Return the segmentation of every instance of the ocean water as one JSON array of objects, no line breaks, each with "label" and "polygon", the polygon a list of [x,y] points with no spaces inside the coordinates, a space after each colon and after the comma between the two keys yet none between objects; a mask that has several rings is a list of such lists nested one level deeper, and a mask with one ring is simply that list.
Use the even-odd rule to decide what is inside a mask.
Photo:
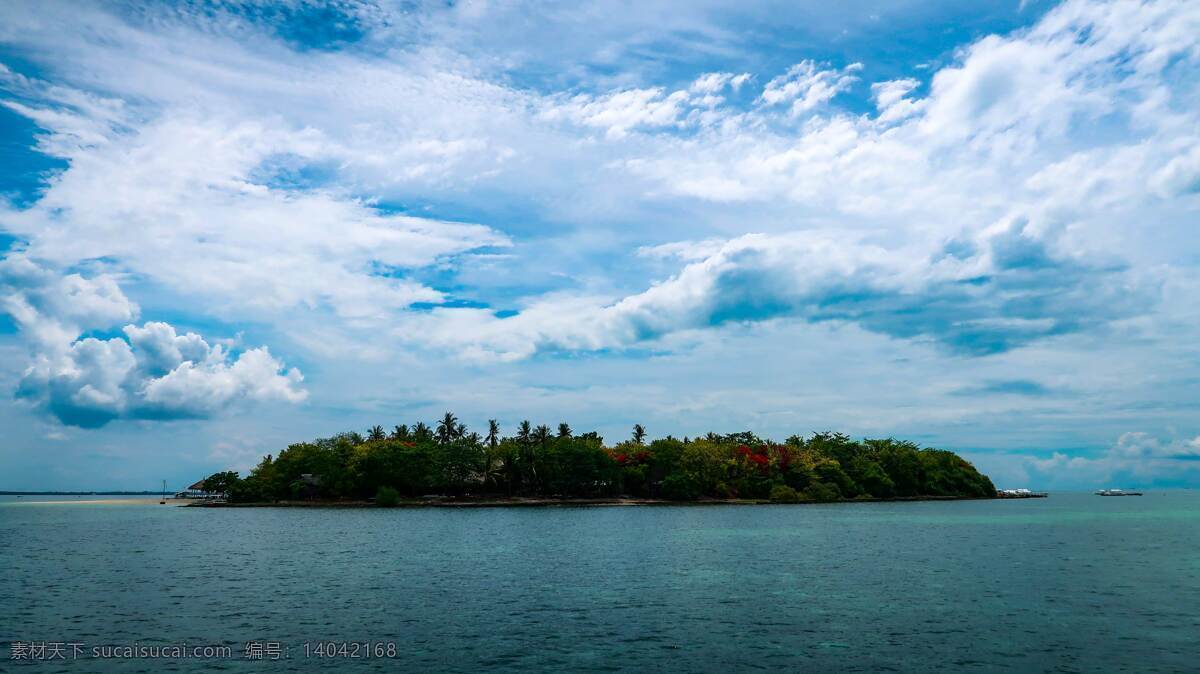
[{"label": "ocean water", "polygon": [[[1172,491],[1122,499],[1063,493],[1036,500],[725,507],[592,507],[455,509],[200,509],[141,504],[51,504],[1,497],[0,509],[0,670],[11,671],[640,671],[1197,671],[1200,667],[1200,492]],[[100,658],[92,648],[136,645],[228,646],[229,657],[192,659]],[[82,651],[53,661],[13,660],[13,642],[81,643]]]}]

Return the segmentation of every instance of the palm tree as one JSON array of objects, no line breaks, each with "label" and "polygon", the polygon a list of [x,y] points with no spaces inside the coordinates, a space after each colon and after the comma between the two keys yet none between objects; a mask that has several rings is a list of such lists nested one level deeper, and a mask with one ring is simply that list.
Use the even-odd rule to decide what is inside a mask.
[{"label": "palm tree", "polygon": [[518,454],[519,472],[522,490],[529,490],[534,486],[537,476],[533,452],[531,423],[527,420],[523,420],[518,427],[517,437],[520,447]]},{"label": "palm tree", "polygon": [[409,430],[407,425],[402,424],[394,427],[394,429],[391,435],[391,439],[396,440],[407,440],[409,436]]},{"label": "palm tree", "polygon": [[633,428],[633,433],[632,438],[634,442],[639,445],[643,445],[646,435],[646,429],[640,424],[635,424]]},{"label": "palm tree", "polygon": [[558,437],[563,438],[568,438],[572,436],[572,430],[568,424],[564,422],[559,424],[558,429]]},{"label": "palm tree", "polygon": [[439,443],[446,444],[455,437],[458,424],[458,418],[451,412],[446,412],[442,420],[437,424],[436,431],[436,436]]},{"label": "palm tree", "polygon": [[495,449],[497,447],[500,433],[498,422],[494,419],[490,419],[488,422],[488,432],[486,439],[487,444],[491,449]]},{"label": "palm tree", "polygon": [[467,428],[464,423],[459,423],[455,428],[455,438],[463,438],[467,436]]},{"label": "palm tree", "polygon": [[423,422],[419,422],[414,426],[413,434],[414,438],[419,441],[426,441],[432,438],[432,434],[428,426]]},{"label": "palm tree", "polygon": [[535,430],[533,435],[533,439],[536,444],[544,448],[547,444],[551,436],[551,432],[549,427],[543,424],[538,426]]},{"label": "palm tree", "polygon": [[376,425],[369,429],[368,436],[368,440],[373,441],[379,441],[385,439],[385,434],[382,426]]}]

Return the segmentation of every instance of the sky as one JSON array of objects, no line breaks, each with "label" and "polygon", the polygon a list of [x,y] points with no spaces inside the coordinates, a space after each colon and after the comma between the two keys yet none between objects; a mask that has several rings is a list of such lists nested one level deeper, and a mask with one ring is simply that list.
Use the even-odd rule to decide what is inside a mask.
[{"label": "sky", "polygon": [[508,433],[523,419],[624,439],[635,422],[656,436],[749,430],[771,438],[835,429],[860,438],[893,436],[962,453],[1003,488],[1200,487],[1200,3],[1115,1],[624,2],[98,2],[18,1],[0,4],[0,489],[176,489],[219,469],[244,470],[290,443],[350,430],[434,420],[449,409],[475,429],[494,417]]}]

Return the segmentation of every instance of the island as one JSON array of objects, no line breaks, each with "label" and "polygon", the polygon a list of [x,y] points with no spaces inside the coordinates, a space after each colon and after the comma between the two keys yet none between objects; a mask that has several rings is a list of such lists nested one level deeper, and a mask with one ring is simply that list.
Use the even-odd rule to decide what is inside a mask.
[{"label": "island", "polygon": [[635,424],[631,438],[609,446],[596,432],[576,433],[565,422],[554,429],[521,421],[513,436],[502,436],[496,420],[489,421],[486,434],[471,432],[450,412],[436,424],[396,425],[390,433],[375,425],[365,436],[354,431],[291,445],[274,456],[268,454],[244,479],[235,471],[218,472],[203,481],[205,491],[222,496],[223,505],[344,504],[348,505],[626,503],[683,502],[764,502],[785,503],[913,499],[996,498],[992,481],[959,455],[891,438],[854,440],[845,434],[828,432],[792,436],[780,443],[746,432],[648,440],[644,427]]}]

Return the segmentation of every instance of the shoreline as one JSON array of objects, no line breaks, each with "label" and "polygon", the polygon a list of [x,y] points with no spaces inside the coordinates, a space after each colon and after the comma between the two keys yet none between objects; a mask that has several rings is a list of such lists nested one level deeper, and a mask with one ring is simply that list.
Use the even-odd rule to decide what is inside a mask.
[{"label": "shoreline", "polygon": [[367,500],[307,500],[264,502],[232,503],[221,501],[204,501],[183,504],[179,507],[216,508],[474,508],[541,507],[616,506],[743,506],[766,505],[802,505],[979,500],[1007,500],[1000,497],[946,496],[916,496],[918,497],[861,498],[826,501],[804,500],[793,502],[780,502],[763,499],[707,499],[692,501],[677,501],[661,499],[631,498],[516,498],[440,499],[404,500],[393,506],[381,506]]},{"label": "shoreline", "polygon": [[86,499],[54,500],[40,500],[36,498],[18,501],[6,501],[4,505],[19,506],[61,506],[90,505],[109,506],[132,505],[166,505],[176,507],[192,506],[197,504],[186,503],[186,499],[178,499],[168,498],[164,500],[159,497],[128,498]]}]

